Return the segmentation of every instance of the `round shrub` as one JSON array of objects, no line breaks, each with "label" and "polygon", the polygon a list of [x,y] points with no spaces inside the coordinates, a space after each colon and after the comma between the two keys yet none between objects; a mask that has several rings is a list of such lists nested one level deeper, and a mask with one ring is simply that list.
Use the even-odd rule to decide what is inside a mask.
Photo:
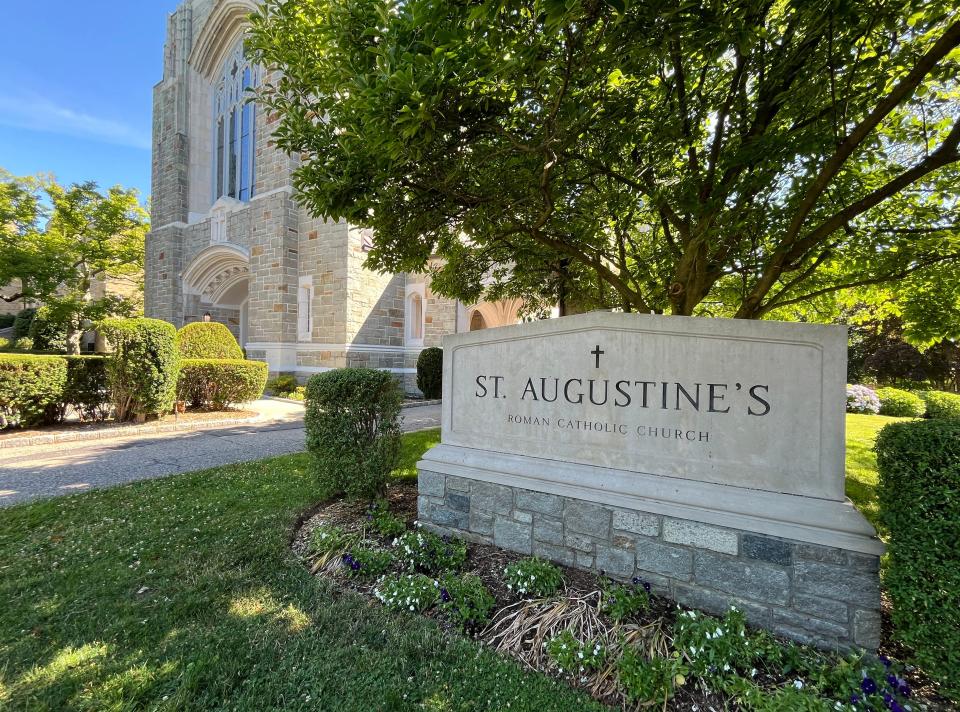
[{"label": "round shrub", "polygon": [[162,320],[140,318],[136,319],[106,319],[97,327],[114,350],[107,360],[107,377],[117,420],[124,421],[133,418],[140,420],[165,414],[171,411],[175,400],[180,364],[176,328]]},{"label": "round shrub", "polygon": [[38,351],[67,352],[67,337],[68,331],[67,324],[55,316],[50,307],[42,307],[37,310],[29,327],[29,336],[33,341],[33,348]]},{"label": "round shrub", "polygon": [[184,359],[181,363],[181,368],[177,388],[178,400],[189,402],[196,407],[209,408],[221,410],[231,405],[253,401],[261,397],[264,391],[268,375],[268,365],[263,362],[242,360],[210,359]]},{"label": "round shrub", "polygon": [[879,414],[896,417],[911,417],[918,418],[923,416],[926,410],[926,406],[922,398],[913,393],[895,388],[880,388],[876,392],[880,402]]},{"label": "round shrub", "polygon": [[62,357],[12,354],[0,354],[0,429],[19,426],[28,427],[42,423],[46,418],[48,409],[62,399],[67,379],[67,363]]},{"label": "round shrub", "polygon": [[435,347],[424,349],[419,356],[417,364],[417,385],[426,399],[436,399],[442,397],[443,349]]},{"label": "round shrub", "polygon": [[399,416],[402,404],[402,393],[396,379],[388,372],[362,368],[347,368],[327,372],[313,377],[307,385],[307,405],[305,419],[307,449],[312,453],[317,475],[326,494],[344,493],[353,498],[373,499],[384,493],[389,474],[396,466],[399,458],[400,436]]},{"label": "round shrub", "polygon": [[295,392],[298,387],[298,383],[296,377],[292,375],[287,374],[280,375],[268,381],[267,386],[275,396],[286,397]]},{"label": "round shrub", "polygon": [[867,414],[877,414],[880,410],[880,401],[875,391],[867,386],[861,385],[847,385],[847,402],[846,409],[848,413]]},{"label": "round shrub", "polygon": [[0,351],[4,351],[10,349],[12,345],[9,339],[4,337],[0,337]]},{"label": "round shrub", "polygon": [[9,328],[13,326],[16,318],[15,314],[6,313],[4,314],[0,314],[0,329],[4,329]]},{"label": "round shrub", "polygon": [[244,358],[243,352],[235,337],[225,325],[214,322],[196,322],[184,326],[178,333],[180,353],[183,359],[223,359],[240,360]]},{"label": "round shrub", "polygon": [[29,337],[30,327],[37,310],[34,308],[27,308],[19,312],[16,316],[13,325],[13,331],[12,336],[15,342],[19,338]]},{"label": "round shrub", "polygon": [[949,418],[953,419],[960,418],[960,394],[938,391],[925,391],[920,395],[926,405],[926,416],[932,419],[945,419]]},{"label": "round shrub", "polygon": [[893,603],[894,635],[915,652],[915,663],[940,681],[942,691],[955,700],[960,698],[960,547],[956,546],[960,538],[960,420],[947,419],[890,424],[881,431],[876,444],[879,474],[878,493],[882,520],[889,532],[889,557],[885,585]]},{"label": "round shrub", "polygon": [[32,351],[34,347],[33,340],[29,337],[22,337],[15,340],[12,347],[14,350],[23,352]]}]

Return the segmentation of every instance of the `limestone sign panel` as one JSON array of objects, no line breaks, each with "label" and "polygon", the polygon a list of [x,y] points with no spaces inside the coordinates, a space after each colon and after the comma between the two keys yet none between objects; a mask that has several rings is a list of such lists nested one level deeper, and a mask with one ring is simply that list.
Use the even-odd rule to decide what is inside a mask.
[{"label": "limestone sign panel", "polygon": [[[839,501],[843,500],[846,333],[843,327],[600,313],[447,337],[445,344],[443,444],[680,479]],[[601,478],[595,483],[580,481],[581,486],[605,486]]]}]

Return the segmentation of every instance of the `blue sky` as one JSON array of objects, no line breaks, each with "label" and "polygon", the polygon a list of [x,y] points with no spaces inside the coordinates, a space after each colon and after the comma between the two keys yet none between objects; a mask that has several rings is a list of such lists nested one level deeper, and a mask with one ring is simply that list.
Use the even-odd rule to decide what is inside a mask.
[{"label": "blue sky", "polygon": [[64,183],[94,180],[104,187],[118,184],[139,189],[145,198],[150,190],[152,87],[161,77],[167,15],[175,9],[179,0],[37,0],[33,2],[5,3],[0,31],[0,166],[17,175],[52,173]]}]

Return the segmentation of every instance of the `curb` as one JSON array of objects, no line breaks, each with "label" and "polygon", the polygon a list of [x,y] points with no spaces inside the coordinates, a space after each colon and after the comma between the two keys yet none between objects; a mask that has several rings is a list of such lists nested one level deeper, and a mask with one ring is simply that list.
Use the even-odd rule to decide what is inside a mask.
[{"label": "curb", "polygon": [[60,443],[117,439],[134,436],[160,434],[172,432],[186,432],[207,430],[229,425],[243,425],[256,423],[271,424],[287,421],[274,419],[261,421],[258,416],[244,418],[227,418],[194,423],[165,423],[142,425],[116,425],[88,431],[53,433],[0,440],[0,450],[51,445]]}]

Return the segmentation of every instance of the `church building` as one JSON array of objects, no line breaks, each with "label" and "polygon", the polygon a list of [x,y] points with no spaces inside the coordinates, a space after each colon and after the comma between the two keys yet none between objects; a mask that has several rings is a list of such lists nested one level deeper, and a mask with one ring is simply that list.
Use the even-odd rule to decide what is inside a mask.
[{"label": "church building", "polygon": [[152,229],[147,239],[145,315],[180,325],[206,319],[224,323],[232,330],[251,358],[269,362],[271,373],[290,373],[303,377],[338,367],[363,366],[389,370],[400,377],[409,391],[415,391],[415,363],[422,348],[440,345],[444,334],[517,323],[518,302],[468,305],[433,294],[428,274],[381,275],[363,268],[375,235],[349,224],[314,218],[296,201],[290,179],[300,160],[276,148],[271,135],[278,120],[247,100],[249,91],[265,80],[265,69],[248,62],[243,51],[248,15],[257,8],[254,0],[185,0],[169,18],[163,77],[154,92],[152,200]]}]

